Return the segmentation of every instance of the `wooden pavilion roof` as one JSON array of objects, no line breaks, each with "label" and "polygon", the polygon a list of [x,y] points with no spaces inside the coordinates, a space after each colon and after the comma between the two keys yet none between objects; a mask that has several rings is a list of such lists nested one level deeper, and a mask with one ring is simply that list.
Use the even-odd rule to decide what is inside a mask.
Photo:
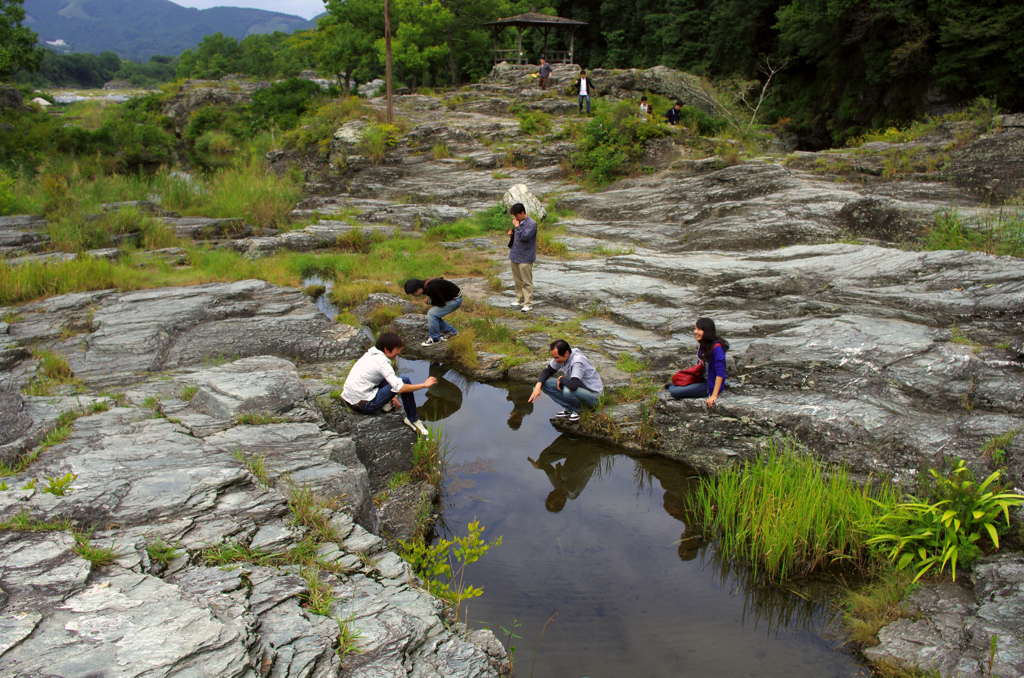
[{"label": "wooden pavilion roof", "polygon": [[486,22],[482,25],[502,26],[531,27],[566,26],[579,26],[588,25],[588,22],[579,21],[556,16],[542,14],[534,12],[526,13],[490,22]]}]

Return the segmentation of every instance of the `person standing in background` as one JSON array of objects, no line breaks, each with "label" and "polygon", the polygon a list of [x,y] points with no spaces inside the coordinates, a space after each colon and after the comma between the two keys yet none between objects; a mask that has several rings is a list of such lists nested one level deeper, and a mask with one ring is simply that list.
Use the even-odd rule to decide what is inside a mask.
[{"label": "person standing in background", "polygon": [[592,81],[588,79],[585,70],[581,70],[579,78],[576,83],[576,87],[579,97],[579,107],[581,114],[583,111],[584,99],[586,103],[586,114],[590,115],[590,95],[593,85]]},{"label": "person standing in background", "polygon": [[510,209],[514,227],[507,232],[511,236],[509,257],[515,286],[516,300],[511,306],[521,306],[522,312],[530,312],[533,307],[533,295],[532,268],[536,258],[537,223],[527,215],[524,205],[516,202]]},{"label": "person standing in background", "polygon": [[538,83],[541,90],[546,90],[547,83],[548,79],[553,71],[552,67],[547,62],[545,58],[541,56],[538,74]]}]

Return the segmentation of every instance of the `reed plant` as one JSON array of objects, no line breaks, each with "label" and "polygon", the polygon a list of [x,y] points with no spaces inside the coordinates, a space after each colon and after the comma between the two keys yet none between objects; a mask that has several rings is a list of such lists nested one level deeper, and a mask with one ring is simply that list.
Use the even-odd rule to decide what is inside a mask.
[{"label": "reed plant", "polygon": [[689,500],[690,508],[706,534],[718,539],[722,551],[745,562],[774,581],[808,574],[837,563],[862,567],[870,562],[871,555],[869,526],[880,515],[892,510],[899,500],[898,494],[886,483],[876,486],[870,483],[859,489],[842,466],[825,470],[813,457],[798,450],[794,442],[788,440],[781,445],[770,439],[765,454],[744,466],[727,469],[714,478],[704,480]]}]

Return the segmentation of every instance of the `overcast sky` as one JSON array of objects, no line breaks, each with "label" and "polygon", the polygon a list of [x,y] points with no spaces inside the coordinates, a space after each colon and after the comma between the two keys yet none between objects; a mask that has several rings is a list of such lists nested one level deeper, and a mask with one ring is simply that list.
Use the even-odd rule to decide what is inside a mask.
[{"label": "overcast sky", "polygon": [[324,12],[325,8],[322,0],[172,0],[182,6],[203,9],[218,6],[229,6],[254,8],[294,15],[309,19]]}]

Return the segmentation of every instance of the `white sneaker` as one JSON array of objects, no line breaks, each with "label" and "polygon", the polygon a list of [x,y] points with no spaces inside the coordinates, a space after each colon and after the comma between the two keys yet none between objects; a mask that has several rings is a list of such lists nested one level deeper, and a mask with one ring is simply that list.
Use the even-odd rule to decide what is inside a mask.
[{"label": "white sneaker", "polygon": [[382,411],[386,413],[391,411],[393,408],[392,404],[389,402],[382,407]]},{"label": "white sneaker", "polygon": [[522,312],[529,312],[533,310],[533,306],[528,306],[524,305],[521,309]]},{"label": "white sneaker", "polygon": [[414,431],[418,432],[418,430],[415,424],[408,419],[408,417],[404,417],[403,419],[403,423]]},{"label": "white sneaker", "polygon": [[420,346],[427,347],[435,345],[442,343],[441,339],[436,340],[428,337],[428,339],[420,344],[422,345]]},{"label": "white sneaker", "polygon": [[425,426],[422,421],[418,420],[413,423],[415,429],[421,435],[425,438],[429,438],[429,430]]},{"label": "white sneaker", "polygon": [[512,301],[514,302],[510,302],[509,306],[512,307],[517,307],[522,305],[522,302],[516,301]]}]

